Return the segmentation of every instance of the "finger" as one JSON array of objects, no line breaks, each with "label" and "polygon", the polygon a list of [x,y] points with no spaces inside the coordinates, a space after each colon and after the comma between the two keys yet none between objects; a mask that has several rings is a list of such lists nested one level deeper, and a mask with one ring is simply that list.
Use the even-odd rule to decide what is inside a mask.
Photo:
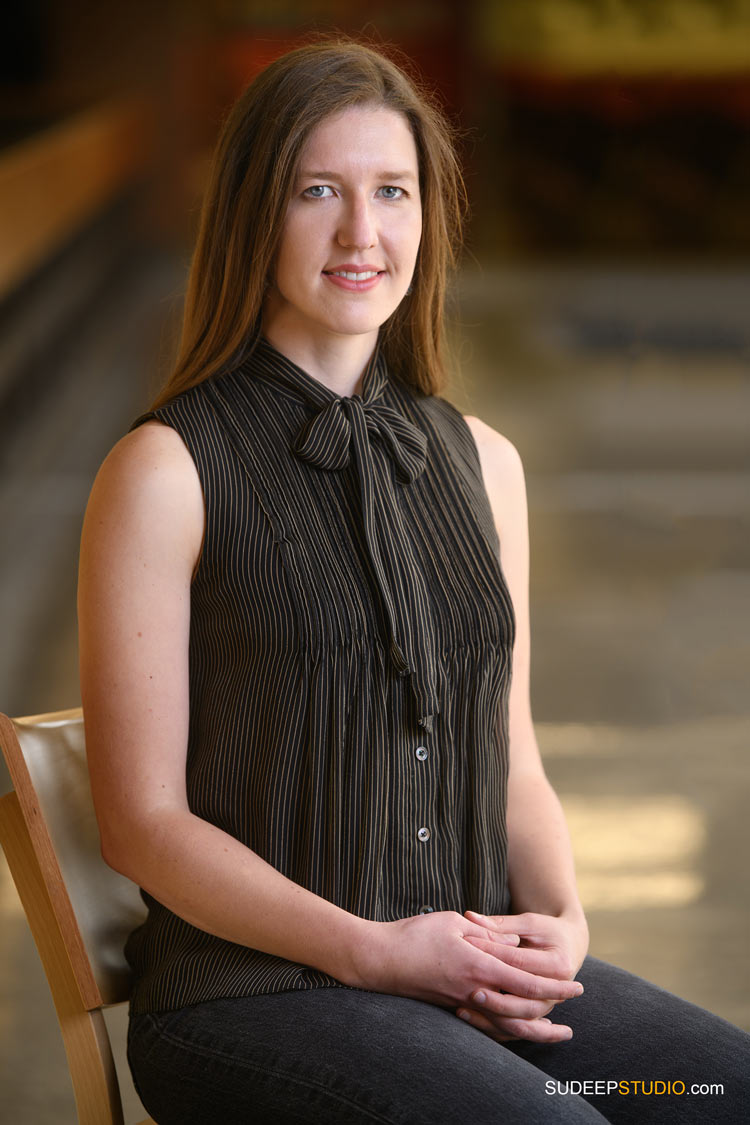
[{"label": "finger", "polygon": [[501,945],[512,946],[516,947],[520,946],[521,937],[517,934],[507,934],[492,930],[484,929],[482,934],[477,936]]},{"label": "finger", "polygon": [[474,910],[469,909],[464,912],[465,917],[481,926],[486,926],[499,929],[503,926],[506,916],[497,915],[493,916],[484,915]]},{"label": "finger", "polygon": [[511,924],[514,917],[519,916],[500,916],[502,915],[488,916],[484,915],[472,910],[466,910],[464,915],[468,920],[479,926],[489,935],[512,934],[518,936],[519,932],[517,927],[515,927]]},{"label": "finger", "polygon": [[516,932],[521,932],[531,928],[538,928],[538,924],[544,916],[527,913],[514,915],[485,915],[473,910],[466,910],[464,916],[480,925],[495,929]]},{"label": "finger", "polygon": [[572,1029],[566,1025],[553,1023],[544,1017],[528,1020],[497,1017],[493,1020],[484,1014],[469,1008],[463,1007],[457,1010],[457,1015],[466,1022],[499,1042],[514,1040],[524,1040],[532,1042],[549,1043],[566,1041],[572,1038]]},{"label": "finger", "polygon": [[548,1000],[531,1000],[508,993],[498,993],[490,990],[482,989],[472,993],[469,999],[473,1007],[491,1016],[507,1017],[525,1019],[536,1019],[545,1017],[555,1005]]},{"label": "finger", "polygon": [[456,1014],[462,1019],[477,1030],[482,1032],[498,1042],[506,1042],[518,1038],[508,1033],[503,1031],[492,1023],[489,1019],[476,1012],[471,1012],[464,1009],[459,1009]]},{"label": "finger", "polygon": [[476,924],[492,932],[511,932],[519,934],[525,941],[532,941],[537,940],[541,942],[548,940],[550,923],[553,919],[548,916],[528,912],[516,915],[500,915],[488,916],[470,910],[465,912],[465,916]]},{"label": "finger", "polygon": [[503,991],[535,1000],[561,1000],[580,996],[584,991],[582,983],[574,980],[557,979],[515,968],[511,962],[518,954],[528,952],[505,946],[499,946],[486,940],[467,937],[464,939],[481,951],[488,953],[495,962],[494,966],[488,963],[486,983],[497,991]]},{"label": "finger", "polygon": [[568,975],[562,971],[563,964],[559,951],[554,949],[540,950],[526,948],[496,941],[492,937],[468,934],[463,939],[478,948],[502,960],[509,966],[537,975],[563,978]]},{"label": "finger", "polygon": [[544,1017],[539,1019],[529,1020],[507,1019],[502,1021],[502,1029],[504,1034],[512,1034],[515,1038],[540,1043],[552,1043],[568,1041],[574,1036],[571,1026],[554,1023]]}]

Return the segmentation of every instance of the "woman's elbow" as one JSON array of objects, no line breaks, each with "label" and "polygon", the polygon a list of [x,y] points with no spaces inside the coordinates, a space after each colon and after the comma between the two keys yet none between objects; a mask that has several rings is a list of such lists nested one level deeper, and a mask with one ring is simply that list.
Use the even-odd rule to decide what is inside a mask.
[{"label": "woman's elbow", "polygon": [[141,823],[133,823],[122,818],[99,819],[100,852],[103,860],[113,870],[137,883],[141,882],[145,859],[150,851],[147,826]]},{"label": "woman's elbow", "polygon": [[133,878],[132,872],[133,860],[133,853],[132,840],[130,848],[125,848],[122,842],[108,833],[103,832],[100,827],[100,854],[105,864],[116,872],[129,878]]},{"label": "woman's elbow", "polygon": [[101,856],[109,867],[140,885],[144,884],[153,874],[155,861],[160,865],[164,859],[174,852],[175,847],[185,832],[185,809],[166,804],[138,811],[135,815],[125,815],[121,811],[108,810],[107,815],[98,817]]}]

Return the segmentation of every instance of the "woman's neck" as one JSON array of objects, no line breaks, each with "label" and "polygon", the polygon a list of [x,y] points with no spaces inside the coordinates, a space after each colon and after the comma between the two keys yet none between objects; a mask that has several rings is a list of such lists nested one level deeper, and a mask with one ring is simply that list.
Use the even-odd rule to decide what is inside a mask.
[{"label": "woman's neck", "polygon": [[261,330],[262,334],[273,347],[310,375],[336,394],[346,397],[361,393],[364,372],[377,344],[377,332],[358,335],[337,335],[331,334],[316,336],[286,331],[278,322],[268,322],[264,319]]}]

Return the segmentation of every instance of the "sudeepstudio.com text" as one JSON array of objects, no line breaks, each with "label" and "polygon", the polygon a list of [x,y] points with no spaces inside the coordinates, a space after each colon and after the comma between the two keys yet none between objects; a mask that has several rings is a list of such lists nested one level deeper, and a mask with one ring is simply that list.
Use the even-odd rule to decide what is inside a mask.
[{"label": "sudeepstudio.com text", "polygon": [[613,1080],[548,1080],[545,1084],[545,1091],[548,1095],[569,1096],[600,1096],[617,1094],[621,1096],[721,1096],[724,1092],[724,1085],[720,1083],[687,1083],[681,1080],[641,1079]]}]

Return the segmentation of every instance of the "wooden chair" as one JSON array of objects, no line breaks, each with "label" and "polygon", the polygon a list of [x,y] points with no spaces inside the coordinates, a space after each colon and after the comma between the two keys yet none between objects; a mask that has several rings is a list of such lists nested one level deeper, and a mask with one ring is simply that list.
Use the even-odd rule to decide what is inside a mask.
[{"label": "wooden chair", "polygon": [[135,885],[108,867],[102,860],[86,762],[82,711],[78,709],[13,720],[0,714],[0,743],[15,789],[0,799],[0,839],[46,973],[62,1032],[81,1125],[123,1125],[122,1103],[103,1008],[128,1000],[129,974],[122,950],[126,935],[145,918],[145,907]]}]

